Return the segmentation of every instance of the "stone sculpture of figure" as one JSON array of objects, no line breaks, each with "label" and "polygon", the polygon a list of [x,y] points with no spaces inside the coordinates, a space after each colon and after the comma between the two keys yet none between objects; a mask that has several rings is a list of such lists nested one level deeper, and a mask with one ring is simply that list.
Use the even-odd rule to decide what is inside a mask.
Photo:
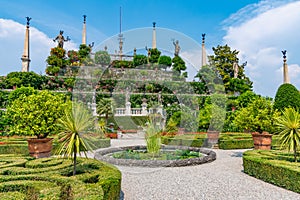
[{"label": "stone sculpture of figure", "polygon": [[286,56],[287,51],[285,50],[282,51],[283,57],[285,60]]},{"label": "stone sculpture of figure", "polygon": [[91,47],[90,48],[91,50],[94,45],[94,42],[93,42],[87,46]]},{"label": "stone sculpture of figure", "polygon": [[125,93],[125,103],[126,103],[130,101],[130,94],[129,89],[127,86]]},{"label": "stone sculpture of figure", "polygon": [[151,48],[149,48],[146,46],[145,48],[148,53],[148,57],[152,56],[151,55]]},{"label": "stone sculpture of figure", "polygon": [[237,63],[235,61],[233,64],[234,76],[234,78],[237,78],[238,76],[239,68],[237,67],[239,67]]},{"label": "stone sculpture of figure", "polygon": [[27,21],[27,26],[29,26],[29,23],[32,18],[28,17],[26,17]]},{"label": "stone sculpture of figure", "polygon": [[179,54],[180,49],[179,42],[180,41],[176,40],[176,44],[173,40],[174,47],[175,45],[175,50],[174,55],[176,56],[180,55]]},{"label": "stone sculpture of figure", "polygon": [[53,38],[54,43],[56,41],[58,41],[58,47],[63,48],[64,42],[70,41],[70,38],[67,36],[66,40],[63,35],[63,31],[61,30],[60,29],[60,33],[54,40]]},{"label": "stone sculpture of figure", "polygon": [[202,43],[206,42],[205,41],[205,35],[207,34],[204,34],[206,33],[202,34]]}]

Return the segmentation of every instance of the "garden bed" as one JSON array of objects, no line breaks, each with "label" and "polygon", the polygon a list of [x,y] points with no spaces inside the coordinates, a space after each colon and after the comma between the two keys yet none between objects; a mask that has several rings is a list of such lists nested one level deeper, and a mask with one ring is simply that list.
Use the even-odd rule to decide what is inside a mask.
[{"label": "garden bed", "polygon": [[295,192],[300,193],[300,161],[298,157],[298,163],[293,162],[293,154],[283,151],[273,150],[269,151],[263,150],[252,150],[244,152],[243,156],[243,160],[244,172],[249,175],[270,183],[287,189]]},{"label": "garden bed", "polygon": [[119,198],[121,186],[121,174],[119,170],[113,166],[96,160],[90,159],[78,158],[77,167],[77,175],[72,177],[73,169],[72,160],[59,158],[51,158],[33,159],[32,157],[28,157],[13,155],[0,155],[0,194],[1,198],[5,197],[9,197],[9,199],[87,199],[95,200],[106,199],[118,200]]}]

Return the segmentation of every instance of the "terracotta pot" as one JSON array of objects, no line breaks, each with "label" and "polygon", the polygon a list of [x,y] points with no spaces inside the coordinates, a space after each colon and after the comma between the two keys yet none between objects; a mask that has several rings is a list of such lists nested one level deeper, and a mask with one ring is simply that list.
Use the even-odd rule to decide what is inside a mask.
[{"label": "terracotta pot", "polygon": [[36,158],[40,158],[49,157],[51,156],[52,144],[52,142],[53,138],[44,138],[42,139],[32,138],[27,140],[28,144],[28,147],[30,156],[32,156]]},{"label": "terracotta pot", "polygon": [[252,134],[253,141],[254,143],[254,149],[259,150],[257,149],[264,150],[271,150],[272,136],[273,135],[266,132],[261,133],[255,132],[253,133]]},{"label": "terracotta pot", "polygon": [[218,142],[220,132],[218,131],[210,131],[210,129],[207,133],[208,143],[213,144],[219,143]]},{"label": "terracotta pot", "polygon": [[118,134],[116,133],[108,133],[107,132],[106,137],[108,137],[112,139],[117,139],[118,138]]}]

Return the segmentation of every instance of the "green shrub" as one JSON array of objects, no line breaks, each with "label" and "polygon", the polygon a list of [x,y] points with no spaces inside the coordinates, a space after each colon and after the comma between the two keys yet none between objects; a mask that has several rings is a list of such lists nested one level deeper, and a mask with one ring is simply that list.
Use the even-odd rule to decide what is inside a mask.
[{"label": "green shrub", "polygon": [[8,132],[9,135],[37,136],[39,138],[44,138],[51,134],[58,132],[58,126],[55,124],[58,118],[62,116],[64,107],[69,106],[64,100],[64,95],[55,95],[47,91],[41,91],[41,92],[27,96],[23,96],[17,99],[8,107],[6,112],[7,116],[11,121]]},{"label": "green shrub", "polygon": [[274,108],[279,110],[283,112],[284,108],[290,107],[300,110],[300,96],[299,92],[295,86],[291,84],[287,83],[283,84],[278,88],[278,89],[275,96]]},{"label": "green shrub", "polygon": [[9,155],[0,155],[0,190],[1,200],[5,197],[16,197],[16,199],[41,199],[87,199],[96,200],[107,199],[118,200],[121,187],[121,173],[117,168],[109,164],[101,162],[96,160],[90,159],[79,158],[77,163],[78,167],[78,175],[72,177],[73,167],[71,159],[50,158],[35,159],[31,157],[24,157]]},{"label": "green shrub", "polygon": [[300,163],[293,163],[293,155],[282,151],[273,151],[252,150],[244,152],[243,156],[243,160],[244,172],[259,179],[295,192],[300,193]]}]

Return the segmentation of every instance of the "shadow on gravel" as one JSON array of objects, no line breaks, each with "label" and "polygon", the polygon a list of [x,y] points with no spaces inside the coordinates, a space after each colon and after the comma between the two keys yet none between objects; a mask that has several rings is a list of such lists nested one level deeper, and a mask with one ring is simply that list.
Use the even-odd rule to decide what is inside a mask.
[{"label": "shadow on gravel", "polygon": [[231,157],[242,157],[243,156],[243,152],[233,152],[235,153],[231,154]]}]

